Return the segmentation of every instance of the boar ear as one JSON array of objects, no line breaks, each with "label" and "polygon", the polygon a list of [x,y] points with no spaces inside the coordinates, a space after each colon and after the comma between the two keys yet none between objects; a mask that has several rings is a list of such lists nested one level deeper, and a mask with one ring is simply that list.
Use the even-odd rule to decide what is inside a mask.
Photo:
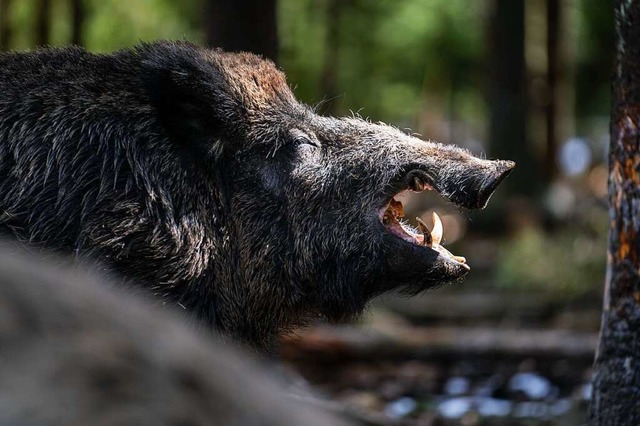
[{"label": "boar ear", "polygon": [[145,77],[144,83],[151,102],[162,126],[179,148],[208,160],[218,157],[223,150],[223,141],[238,130],[236,124],[239,113],[239,108],[225,85],[225,78],[212,64],[194,54],[186,57],[182,55],[153,63]]}]

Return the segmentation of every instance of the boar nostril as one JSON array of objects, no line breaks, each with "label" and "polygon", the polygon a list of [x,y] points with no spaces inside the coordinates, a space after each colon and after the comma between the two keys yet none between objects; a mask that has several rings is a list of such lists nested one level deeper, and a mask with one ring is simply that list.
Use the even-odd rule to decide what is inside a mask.
[{"label": "boar nostril", "polygon": [[496,172],[491,176],[486,179],[478,193],[478,208],[484,208],[492,195],[501,182],[511,173],[516,164],[512,161],[500,161],[496,166]]}]

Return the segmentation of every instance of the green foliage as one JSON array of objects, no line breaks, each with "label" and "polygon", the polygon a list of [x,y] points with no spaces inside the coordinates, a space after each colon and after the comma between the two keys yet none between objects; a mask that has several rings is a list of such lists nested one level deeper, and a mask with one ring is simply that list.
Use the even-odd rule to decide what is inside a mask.
[{"label": "green foliage", "polygon": [[297,97],[309,103],[317,102],[321,98],[320,93],[321,89],[318,83],[321,79],[321,73],[324,62],[325,16],[322,2],[306,0],[279,0],[278,5],[280,53],[280,61],[287,72],[288,80],[293,86]]},{"label": "green foliage", "polygon": [[[463,0],[425,0],[383,1],[353,0],[340,2],[337,62],[326,65],[337,73],[338,89],[335,111],[342,114],[365,107],[360,113],[373,119],[412,124],[427,96],[452,100],[451,92],[459,94],[453,113],[471,120],[477,119],[483,106],[479,90],[482,86],[483,30],[482,10],[484,6],[483,2],[470,2]],[[309,103],[320,101],[325,95],[319,83],[327,55],[328,0],[280,0],[280,16],[281,64],[298,88],[297,95]]]},{"label": "green foliage", "polygon": [[533,228],[523,231],[514,238],[504,243],[500,251],[497,263],[496,284],[502,288],[534,290],[567,295],[577,295],[593,292],[600,292],[603,284],[605,267],[605,256],[606,238],[604,232],[595,236],[586,234],[583,230],[564,230],[554,235],[549,235],[538,229]]},{"label": "green foliage", "polygon": [[[12,3],[13,9],[10,18],[11,27],[20,30],[14,31],[13,40],[13,44],[11,48],[20,50],[27,49],[35,45],[35,12],[36,6],[34,1],[25,1],[15,2]],[[56,29],[60,29],[58,25]]]},{"label": "green foliage", "polygon": [[[577,11],[577,22],[579,49],[577,49],[576,78],[576,112],[579,116],[602,115],[608,116],[611,102],[609,81],[613,71],[614,47],[613,8],[611,3],[598,0],[582,0],[576,3]],[[594,80],[605,83],[593,87]]]},{"label": "green foliage", "polygon": [[[278,0],[280,63],[299,97],[310,105],[329,97],[331,113],[346,114],[353,110],[373,119],[414,127],[426,110],[444,112],[447,117],[480,127],[486,120],[487,107],[483,95],[486,57],[486,15],[490,7],[489,1],[447,0]],[[131,45],[140,41],[158,39],[185,39],[203,42],[203,0],[84,0],[86,19],[84,26],[84,43],[90,50],[104,52]],[[606,113],[609,69],[602,65],[610,63],[612,30],[610,6],[597,0],[584,0],[571,7],[577,25],[577,106],[581,114]],[[13,1],[11,21],[14,34],[11,49],[26,49],[35,47],[36,2],[32,0]],[[67,45],[71,36],[71,18],[70,1],[52,0],[50,45]],[[329,55],[327,39],[334,32],[337,42],[335,55]],[[327,69],[335,74],[335,89],[325,85]],[[334,2],[338,9],[337,19],[330,15],[329,8]],[[605,83],[593,88],[593,75]],[[589,90],[581,90],[585,84]]]},{"label": "green foliage", "polygon": [[109,51],[133,44],[139,41],[148,41],[160,38],[169,39],[183,39],[198,41],[202,39],[202,33],[193,26],[189,16],[183,9],[188,2],[178,2],[167,0],[138,0],[132,1],[110,0],[88,1],[90,7],[87,21],[85,25],[86,31],[85,38],[87,48],[96,51]]},{"label": "green foliage", "polygon": [[[86,14],[83,37],[85,46],[92,51],[105,52],[132,45],[138,42],[159,39],[187,39],[197,42],[202,41],[202,34],[197,19],[200,1],[177,2],[170,0],[133,0],[129,1],[113,0],[85,0]],[[11,48],[21,50],[35,48],[36,9],[37,3],[33,1],[12,1],[11,26],[14,30]],[[52,0],[51,15],[49,21],[51,25],[50,36],[50,46],[61,46],[69,44],[71,33],[71,18],[70,1]]]}]

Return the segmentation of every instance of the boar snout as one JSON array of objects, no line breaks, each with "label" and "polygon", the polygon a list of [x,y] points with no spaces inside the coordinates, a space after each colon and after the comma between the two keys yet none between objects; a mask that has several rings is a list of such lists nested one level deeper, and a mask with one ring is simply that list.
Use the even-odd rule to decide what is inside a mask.
[{"label": "boar snout", "polygon": [[494,168],[494,172],[489,174],[485,179],[478,192],[476,208],[485,208],[491,196],[499,185],[512,171],[515,166],[515,162],[511,161],[499,160],[493,162]]},{"label": "boar snout", "polygon": [[515,162],[500,160],[492,161],[473,158],[469,161],[459,162],[440,168],[442,172],[439,176],[439,181],[435,183],[435,189],[441,194],[456,204],[466,208],[475,209],[482,209],[486,206],[491,196],[501,182],[508,176],[515,166]]},{"label": "boar snout", "polygon": [[406,155],[399,158],[398,173],[390,190],[392,194],[383,208],[379,209],[379,218],[385,230],[384,246],[385,258],[384,277],[378,281],[382,292],[389,288],[389,283],[393,282],[395,287],[399,286],[409,293],[415,293],[442,283],[460,278],[467,274],[470,268],[465,257],[452,254],[443,244],[443,224],[436,212],[432,214],[432,224],[428,225],[422,218],[416,218],[417,225],[412,225],[406,220],[402,203],[396,196],[406,190],[417,192],[433,190],[457,205],[471,209],[484,208],[492,194],[500,183],[511,171],[515,165],[512,161],[490,160],[475,157],[467,151],[454,146],[422,141],[412,139],[403,145]]}]

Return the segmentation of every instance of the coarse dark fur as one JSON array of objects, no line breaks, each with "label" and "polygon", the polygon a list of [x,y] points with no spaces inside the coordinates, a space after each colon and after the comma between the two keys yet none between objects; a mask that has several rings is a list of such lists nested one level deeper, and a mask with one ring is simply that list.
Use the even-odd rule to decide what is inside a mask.
[{"label": "coarse dark fur", "polygon": [[92,425],[192,425],[257,426],[304,425],[331,426],[344,424],[330,415],[286,394],[276,380],[235,348],[210,341],[208,334],[200,335],[181,322],[178,317],[156,308],[115,288],[107,289],[103,279],[46,264],[31,256],[18,255],[0,246],[0,424],[15,426]]},{"label": "coarse dark fur", "polygon": [[0,55],[0,230],[30,244],[98,261],[140,288],[147,289],[169,304],[177,305],[226,334],[257,347],[265,346],[277,333],[316,317],[338,320],[359,314],[373,296],[395,288],[416,292],[464,275],[467,270],[428,248],[414,246],[386,232],[379,218],[380,209],[417,176],[455,203],[470,208],[483,207],[500,180],[514,167],[512,162],[482,160],[459,148],[423,141],[391,127],[356,118],[323,117],[296,101],[280,71],[271,63],[251,54],[235,54],[200,48],[187,43],[156,42],[106,55],[91,54],[79,48],[51,49]]}]

